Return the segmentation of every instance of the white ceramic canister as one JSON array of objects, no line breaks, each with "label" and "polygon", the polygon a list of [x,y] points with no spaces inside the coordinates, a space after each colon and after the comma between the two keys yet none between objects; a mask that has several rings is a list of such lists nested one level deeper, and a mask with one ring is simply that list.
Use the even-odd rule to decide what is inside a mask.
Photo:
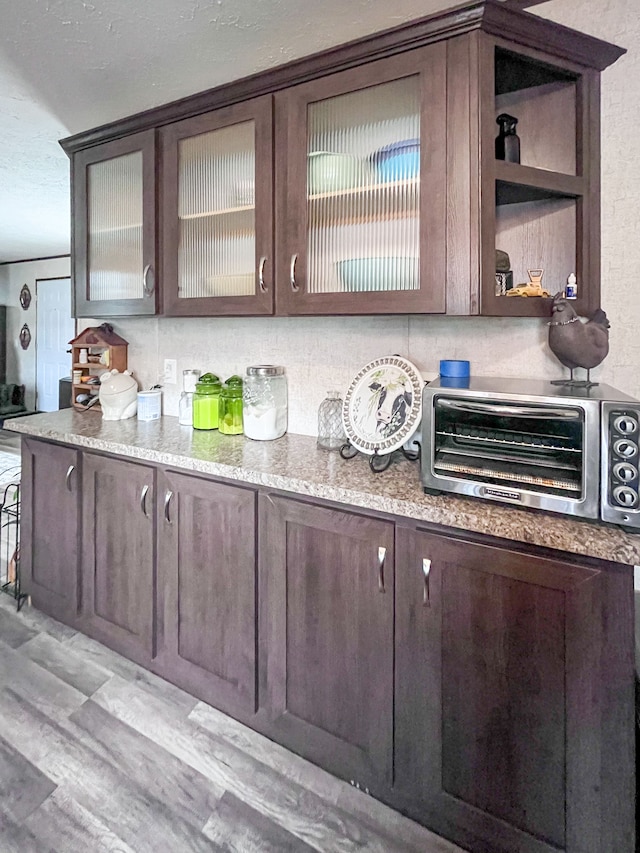
[{"label": "white ceramic canister", "polygon": [[284,367],[273,365],[257,365],[247,367],[243,388],[243,419],[245,436],[255,440],[272,440],[282,437],[287,429],[287,384]]}]

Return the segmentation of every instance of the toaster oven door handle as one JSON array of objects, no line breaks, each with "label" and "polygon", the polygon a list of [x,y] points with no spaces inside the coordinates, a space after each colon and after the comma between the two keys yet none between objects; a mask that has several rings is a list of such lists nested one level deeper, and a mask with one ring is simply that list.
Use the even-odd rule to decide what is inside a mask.
[{"label": "toaster oven door handle", "polygon": [[452,409],[465,412],[483,414],[487,413],[508,416],[516,416],[534,418],[557,418],[565,420],[579,420],[581,416],[579,412],[572,409],[531,407],[476,402],[470,403],[454,400],[438,398],[436,402],[437,407]]}]

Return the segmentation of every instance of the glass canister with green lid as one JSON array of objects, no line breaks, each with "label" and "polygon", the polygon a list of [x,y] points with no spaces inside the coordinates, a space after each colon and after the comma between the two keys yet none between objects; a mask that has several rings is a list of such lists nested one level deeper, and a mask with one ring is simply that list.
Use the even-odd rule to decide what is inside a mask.
[{"label": "glass canister with green lid", "polygon": [[193,400],[193,429],[209,430],[218,428],[219,420],[219,401],[221,389],[221,383],[219,377],[211,373],[204,373],[196,384]]},{"label": "glass canister with green lid", "polygon": [[220,392],[219,427],[219,431],[224,434],[231,435],[243,434],[243,381],[241,377],[237,375],[233,375],[227,379]]}]

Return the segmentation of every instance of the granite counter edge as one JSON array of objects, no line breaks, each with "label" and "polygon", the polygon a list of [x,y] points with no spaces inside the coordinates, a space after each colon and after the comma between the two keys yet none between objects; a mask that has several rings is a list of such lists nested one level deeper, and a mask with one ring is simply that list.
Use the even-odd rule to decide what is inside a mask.
[{"label": "granite counter edge", "polygon": [[152,447],[127,444],[45,426],[16,421],[4,427],[23,436],[50,440],[88,450],[102,452],[179,469],[228,479],[393,515],[413,521],[424,522],[466,532],[485,534],[510,542],[549,548],[563,552],[630,565],[640,564],[640,541],[616,527],[560,516],[538,513],[524,509],[484,503],[446,496],[430,499],[425,496],[425,503],[315,482],[309,480],[201,459],[189,455],[156,450]]}]

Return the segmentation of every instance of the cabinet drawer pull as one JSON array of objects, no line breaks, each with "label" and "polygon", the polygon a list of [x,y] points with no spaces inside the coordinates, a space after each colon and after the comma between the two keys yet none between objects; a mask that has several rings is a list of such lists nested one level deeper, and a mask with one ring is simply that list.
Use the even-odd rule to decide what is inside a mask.
[{"label": "cabinet drawer pull", "polygon": [[152,269],[151,264],[147,264],[144,269],[143,274],[143,291],[146,296],[150,296],[153,294],[155,287],[155,281]]},{"label": "cabinet drawer pull", "polygon": [[258,274],[258,280],[259,288],[262,293],[267,293],[267,287],[264,280],[264,270],[267,259],[267,256],[262,256],[259,261]]},{"label": "cabinet drawer pull", "polygon": [[431,560],[426,558],[422,559],[423,587],[423,606],[430,606],[430,582]]},{"label": "cabinet drawer pull", "polygon": [[70,491],[72,491],[71,482],[71,476],[75,469],[75,465],[72,464],[68,467],[65,478],[65,482],[66,488]]},{"label": "cabinet drawer pull", "polygon": [[144,516],[147,517],[146,498],[148,493],[149,487],[148,485],[144,485],[141,491],[140,500],[140,504],[141,510]]},{"label": "cabinet drawer pull", "polygon": [[290,271],[290,283],[292,291],[297,292],[300,290],[299,285],[296,283],[295,272],[296,263],[298,258],[298,254],[296,253],[291,256]]},{"label": "cabinet drawer pull", "polygon": [[165,491],[164,508],[164,516],[167,523],[171,524],[170,511],[170,503],[174,493],[170,490]]},{"label": "cabinet drawer pull", "polygon": [[378,589],[380,593],[386,593],[384,578],[384,570],[386,554],[386,548],[382,546],[378,548]]}]

